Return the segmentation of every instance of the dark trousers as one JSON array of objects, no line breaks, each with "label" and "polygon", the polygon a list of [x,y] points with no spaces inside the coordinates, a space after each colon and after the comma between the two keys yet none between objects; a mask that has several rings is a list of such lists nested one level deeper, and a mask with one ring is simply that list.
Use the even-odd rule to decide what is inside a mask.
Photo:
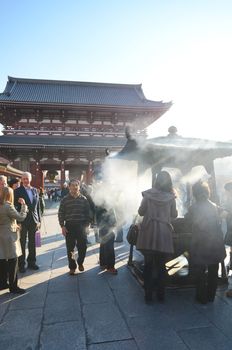
[{"label": "dark trousers", "polygon": [[36,261],[36,254],[35,239],[36,225],[35,223],[31,223],[31,225],[26,225],[22,224],[22,227],[20,235],[20,240],[22,252],[22,256],[19,257],[19,267],[24,267],[25,263],[26,256],[25,252],[26,248],[26,242],[28,237],[28,255],[27,259],[28,265],[33,265]]},{"label": "dark trousers", "polygon": [[151,294],[153,289],[154,283],[155,282],[157,296],[160,297],[164,297],[165,293],[166,278],[167,274],[165,264],[167,259],[167,255],[164,253],[159,252],[156,252],[152,253],[144,253],[144,285],[145,293],[147,294]]},{"label": "dark trousers", "polygon": [[193,267],[194,269],[196,285],[196,299],[201,302],[206,303],[208,301],[214,301],[218,283],[218,272],[219,264],[213,264],[211,265],[196,265]]},{"label": "dark trousers", "polygon": [[[68,225],[67,223],[66,227],[68,231],[68,232],[65,238],[66,240],[66,245],[67,253],[69,268],[75,270],[78,264],[79,265],[83,264],[86,255],[87,245],[87,239],[85,231],[85,227],[77,225],[73,226],[74,225]],[[78,254],[77,264],[76,264],[75,255],[75,247],[77,248]]]},{"label": "dark trousers", "polygon": [[107,269],[112,268],[114,267],[115,263],[115,262],[114,241],[115,237],[113,233],[108,234],[104,235],[103,234],[102,230],[100,228],[99,232],[100,238],[100,246],[99,261],[101,266],[106,266]]},{"label": "dark trousers", "polygon": [[5,286],[7,283],[8,280],[9,282],[9,289],[12,290],[16,289],[18,280],[17,276],[18,262],[18,258],[14,258],[12,259],[7,259],[9,260],[1,259],[0,260],[0,288]]}]

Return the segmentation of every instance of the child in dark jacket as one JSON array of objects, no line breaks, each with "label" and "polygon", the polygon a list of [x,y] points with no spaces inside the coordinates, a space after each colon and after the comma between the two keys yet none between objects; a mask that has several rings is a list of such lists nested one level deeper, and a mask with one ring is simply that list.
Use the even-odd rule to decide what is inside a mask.
[{"label": "child in dark jacket", "polygon": [[114,266],[115,265],[115,261],[114,242],[115,236],[112,228],[116,225],[116,221],[115,214],[113,209],[107,209],[102,206],[96,208],[96,218],[97,224],[99,228],[100,246],[100,250],[99,257],[100,267],[103,269],[107,269],[107,273],[108,272],[112,274],[117,274],[117,271]]}]

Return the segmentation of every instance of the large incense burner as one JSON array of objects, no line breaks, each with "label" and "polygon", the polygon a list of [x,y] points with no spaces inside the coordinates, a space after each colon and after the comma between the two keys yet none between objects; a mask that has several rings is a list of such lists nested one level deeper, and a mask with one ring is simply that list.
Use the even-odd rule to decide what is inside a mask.
[{"label": "large incense burner", "polygon": [[[219,199],[217,193],[214,166],[214,159],[232,156],[232,143],[220,142],[203,139],[191,138],[185,138],[178,135],[176,127],[169,127],[169,133],[167,136],[141,140],[132,139],[127,129],[127,142],[123,149],[117,154],[117,158],[129,161],[136,161],[138,164],[138,176],[149,169],[151,169],[152,175],[152,182],[158,172],[164,168],[179,169],[181,176],[178,183],[181,184],[183,178],[187,179],[193,168],[201,166],[204,167],[211,192],[211,200],[219,204]],[[174,243],[175,253],[172,260],[166,265],[172,280],[176,274],[187,277],[188,283],[191,278],[191,267],[188,260],[191,235],[188,228],[185,223],[183,216],[192,202],[191,189],[192,182],[185,181],[185,199],[180,212],[180,216],[173,223],[175,233],[174,236]],[[134,247],[131,247],[128,264],[134,273],[137,275],[138,279],[142,281],[143,257]],[[221,275],[226,281],[226,269],[223,262],[221,270]],[[201,179],[201,174],[198,178],[194,178],[195,181]],[[180,270],[184,267],[184,272]],[[186,266],[188,267],[186,274]]]}]

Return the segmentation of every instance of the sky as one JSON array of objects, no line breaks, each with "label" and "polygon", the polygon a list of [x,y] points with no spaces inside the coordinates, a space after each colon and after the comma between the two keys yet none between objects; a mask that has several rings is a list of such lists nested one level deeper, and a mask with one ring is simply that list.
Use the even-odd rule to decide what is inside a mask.
[{"label": "sky", "polygon": [[38,1],[24,0],[16,0],[6,1],[0,0],[0,28],[1,34],[0,57],[0,92],[4,91],[8,76],[37,79],[46,79],[112,83],[141,84],[146,98],[157,101],[172,102],[172,108],[148,129],[149,137],[166,135],[169,126],[176,125],[179,135],[226,141],[232,140],[231,123],[232,110],[231,97],[232,65],[232,0],[226,0],[77,0],[42,0]]}]

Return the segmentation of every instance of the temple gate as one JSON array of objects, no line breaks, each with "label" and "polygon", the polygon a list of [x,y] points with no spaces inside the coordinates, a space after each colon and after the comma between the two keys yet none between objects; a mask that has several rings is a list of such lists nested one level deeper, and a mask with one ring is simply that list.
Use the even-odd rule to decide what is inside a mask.
[{"label": "temple gate", "polygon": [[37,187],[43,186],[45,170],[59,171],[61,184],[65,181],[65,173],[68,169],[70,177],[84,177],[85,181],[89,183],[95,170],[101,164],[105,157],[107,148],[111,151],[119,151],[125,143],[125,129],[129,127],[132,135],[146,137],[146,127],[158,119],[171,107],[171,103],[166,103],[148,100],[144,96],[141,85],[116,84],[102,83],[62,81],[27,79],[8,77],[6,88],[0,95],[0,122],[4,127],[3,134],[0,138],[0,156],[8,159],[11,165],[18,169],[31,172],[33,176],[33,184]]}]

